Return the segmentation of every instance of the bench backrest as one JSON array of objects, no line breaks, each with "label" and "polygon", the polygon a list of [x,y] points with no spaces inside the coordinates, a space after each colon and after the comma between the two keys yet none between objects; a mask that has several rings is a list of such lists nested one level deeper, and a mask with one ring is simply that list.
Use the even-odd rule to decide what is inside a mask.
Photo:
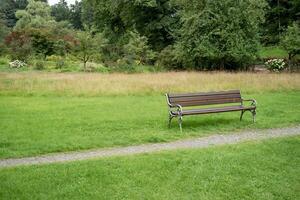
[{"label": "bench backrest", "polygon": [[241,103],[242,99],[241,100],[241,95],[239,90],[232,90],[228,91],[215,92],[199,93],[179,94],[167,94],[167,99],[169,104],[174,105],[178,104],[184,107],[189,106],[194,106],[209,105],[216,104],[237,103]]}]

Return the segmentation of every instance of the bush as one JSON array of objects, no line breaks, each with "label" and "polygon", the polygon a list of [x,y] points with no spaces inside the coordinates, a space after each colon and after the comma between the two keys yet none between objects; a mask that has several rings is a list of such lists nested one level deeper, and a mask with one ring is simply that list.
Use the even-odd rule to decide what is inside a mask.
[{"label": "bush", "polygon": [[43,70],[45,67],[45,62],[42,60],[36,60],[35,63],[35,69],[38,70]]},{"label": "bush", "polygon": [[23,31],[12,31],[5,39],[5,43],[8,47],[10,54],[12,60],[20,60],[25,62],[30,56],[32,52],[32,48],[31,41],[30,37]]},{"label": "bush", "polygon": [[300,54],[300,29],[297,23],[295,23],[291,26],[289,26],[281,39],[280,43],[283,48],[288,52],[289,57],[289,61],[294,57],[299,54]]},{"label": "bush", "polygon": [[65,62],[64,59],[59,59],[58,62],[57,60],[55,64],[56,68],[57,69],[61,69],[65,66]]},{"label": "bush", "polygon": [[147,45],[148,41],[147,37],[143,36],[141,36],[138,32],[134,31],[135,32],[129,32],[129,42],[125,45],[124,46],[124,50],[125,56],[121,59],[124,60],[120,63],[124,64],[125,63],[132,65],[132,64],[139,65],[149,64],[153,64],[156,57],[156,53],[149,48],[148,43]]},{"label": "bush", "polygon": [[84,71],[90,72],[94,72],[107,73],[109,72],[109,68],[103,66],[103,65],[91,62],[87,62],[86,64],[86,68],[84,69],[83,67]]},{"label": "bush", "polygon": [[169,69],[181,69],[182,67],[181,63],[180,62],[177,58],[177,55],[173,46],[169,46],[164,49],[158,54],[157,60],[155,64],[157,65],[155,66],[163,66]]},{"label": "bush", "polygon": [[265,63],[265,64],[269,70],[277,72],[282,71],[285,67],[285,63],[283,59],[271,59],[266,62]]}]

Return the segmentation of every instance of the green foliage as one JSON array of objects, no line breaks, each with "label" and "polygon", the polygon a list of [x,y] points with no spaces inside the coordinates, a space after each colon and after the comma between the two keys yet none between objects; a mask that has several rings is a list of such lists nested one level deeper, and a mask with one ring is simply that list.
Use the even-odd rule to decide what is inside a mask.
[{"label": "green foliage", "polygon": [[19,30],[29,28],[47,28],[53,24],[51,23],[55,23],[51,16],[51,7],[46,3],[38,1],[32,0],[28,0],[28,4],[25,9],[26,10],[19,10],[16,12],[16,16],[18,20],[14,28],[15,30]]},{"label": "green foliage", "polygon": [[32,45],[33,48],[35,52],[35,54],[39,55],[43,55],[43,57],[45,57],[54,53],[54,39],[50,33],[48,29],[34,29],[32,28],[26,31],[30,34]]},{"label": "green foliage", "polygon": [[119,41],[120,37],[129,31],[136,30],[142,35],[148,38],[149,42],[154,50],[160,50],[170,44],[174,41],[174,37],[173,33],[177,26],[177,23],[179,19],[176,13],[176,6],[169,0],[150,0],[142,1],[138,0],[128,1],[124,0],[116,1],[109,0],[97,1],[93,1],[83,0],[83,19],[85,23],[91,26],[93,25],[102,32],[103,31],[108,31],[110,38],[113,42]]},{"label": "green foliage", "polygon": [[[90,60],[103,63],[107,66],[116,66],[131,67],[126,65],[154,65],[163,66],[169,69],[199,69],[204,70],[227,69],[231,70],[246,69],[257,60],[261,33],[263,43],[274,43],[287,26],[298,20],[300,4],[298,0],[245,0],[237,2],[233,0],[216,1],[210,0],[127,0],[87,0],[77,1],[68,7],[66,0],[61,0],[56,4],[50,7],[45,0],[1,0],[0,9],[0,17],[4,28],[0,30],[0,46],[2,53],[6,49],[4,45],[1,46],[1,41],[9,31],[9,27],[14,26],[14,31],[25,32],[31,41],[32,53],[41,54],[45,57],[53,55],[66,56],[72,51],[79,55],[80,47],[76,47],[75,43],[80,40],[77,34],[73,29],[85,30],[94,30],[89,35],[93,38],[100,33],[101,37],[105,42],[97,41],[100,45],[94,46],[90,52],[81,54],[79,58],[85,63]],[[295,49],[298,44],[294,41],[286,39],[288,34],[295,34],[295,29],[293,33],[284,34],[285,49],[293,43]],[[260,25],[264,22],[265,13],[267,19],[261,30]],[[293,57],[294,51],[288,54]],[[266,2],[270,3],[267,10]]]},{"label": "green foliage", "polygon": [[45,63],[43,59],[36,59],[34,64],[34,68],[37,70],[43,70],[45,67]]},{"label": "green foliage", "polygon": [[260,0],[248,0],[244,1],[226,0],[220,1],[208,0],[206,1],[199,1],[193,9],[189,7],[190,2],[187,2],[188,11],[185,6],[182,15],[182,21],[183,25],[180,31],[181,36],[176,46],[177,51],[185,67],[209,68],[232,69],[236,69],[256,58],[259,45],[259,37],[258,33],[260,22],[263,21],[265,2]]},{"label": "green foliage", "polygon": [[124,50],[125,56],[124,54],[123,60],[125,60],[127,64],[131,65],[134,64],[141,65],[145,64],[149,64],[154,61],[155,57],[155,53],[151,50],[147,43],[148,43],[147,37],[139,35],[139,33],[135,31],[131,31],[130,33],[129,31],[129,40],[128,44],[124,45]]},{"label": "green foliage", "polygon": [[83,63],[83,70],[86,71],[87,69],[87,62],[91,60],[92,58],[101,53],[101,49],[105,44],[106,41],[102,34],[98,34],[94,35],[91,31],[78,31],[76,35],[76,42],[74,48],[74,52],[77,58],[78,57]]},{"label": "green foliage", "polygon": [[182,67],[182,66],[178,57],[178,55],[181,53],[177,53],[176,50],[173,45],[170,45],[163,49],[158,55],[158,57],[156,63],[157,66],[163,66],[169,69],[181,69]]},{"label": "green foliage", "polygon": [[27,61],[32,52],[32,47],[31,40],[27,33],[23,31],[13,31],[6,37],[5,42],[5,43],[9,49],[10,55],[12,60],[16,60]]},{"label": "green foliage", "polygon": [[0,31],[0,55],[2,55],[6,52],[7,48],[7,47],[4,42],[5,40],[5,38],[8,34],[10,30],[9,29],[6,25],[4,21],[5,20],[0,19],[0,28],[1,26]]},{"label": "green foliage", "polygon": [[60,0],[58,3],[52,6],[51,7],[51,14],[55,19],[55,20],[59,22],[60,21],[65,21],[69,20],[70,14],[70,10],[66,1],[67,0]]},{"label": "green foliage", "polygon": [[300,54],[300,29],[298,24],[296,23],[295,23],[291,26],[289,26],[281,39],[281,46],[288,52],[289,58],[290,59],[297,55],[298,54]]},{"label": "green foliage", "polygon": [[294,22],[299,20],[300,2],[299,0],[269,0],[267,1],[269,6],[267,10],[266,11],[266,19],[265,23],[261,26],[262,41],[264,45],[271,45],[278,44],[280,40],[281,35],[289,25],[290,25]]},{"label": "green foliage", "polygon": [[70,9],[69,20],[73,27],[73,28],[78,29],[84,30],[83,29],[82,16],[82,2],[75,1],[75,3],[70,5]]},{"label": "green foliage", "polygon": [[56,68],[59,69],[61,69],[66,66],[66,64],[64,58],[59,58],[61,59],[57,60],[55,64],[56,64]]},{"label": "green foliage", "polygon": [[5,21],[6,25],[7,26],[11,28],[12,27],[14,27],[17,21],[17,19],[15,15],[15,12],[20,9],[25,9],[28,3],[27,0],[0,0],[0,17]]}]

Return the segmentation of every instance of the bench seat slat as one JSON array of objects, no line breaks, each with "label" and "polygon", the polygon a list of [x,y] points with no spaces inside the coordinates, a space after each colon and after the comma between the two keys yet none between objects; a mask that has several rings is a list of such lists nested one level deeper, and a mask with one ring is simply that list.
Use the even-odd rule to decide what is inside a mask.
[{"label": "bench seat slat", "polygon": [[179,102],[175,104],[178,104],[184,107],[187,106],[196,106],[209,105],[218,104],[235,103],[240,103],[241,101],[241,99],[239,98],[233,98],[231,99],[223,99],[217,100],[219,99],[212,100],[206,101],[208,100],[202,101],[193,101]]},{"label": "bench seat slat", "polygon": [[[241,105],[236,105],[238,106],[231,106],[212,108],[195,109],[189,110],[183,110],[182,113],[183,116],[186,115],[206,114],[213,113],[228,112],[233,111],[250,110],[255,109],[255,107],[254,106],[250,106],[246,107]],[[176,111],[172,111],[173,116],[174,115],[178,115],[178,112]]]}]

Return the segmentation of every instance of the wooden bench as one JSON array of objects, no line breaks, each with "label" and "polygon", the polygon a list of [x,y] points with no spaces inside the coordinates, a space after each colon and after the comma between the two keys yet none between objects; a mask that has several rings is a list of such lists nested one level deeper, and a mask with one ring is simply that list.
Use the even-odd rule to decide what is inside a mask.
[{"label": "wooden bench", "polygon": [[[249,111],[252,113],[253,118],[253,122],[255,122],[256,108],[256,101],[253,99],[243,99],[239,90],[233,90],[229,91],[214,92],[200,93],[178,94],[166,94],[167,102],[169,109],[169,128],[171,124],[171,120],[175,117],[178,117],[179,126],[182,131],[182,120],[183,116],[190,115],[195,115],[216,113],[237,111],[241,111],[240,120],[242,119],[244,112]],[[244,105],[244,101],[249,101],[252,103],[249,105]],[[186,109],[186,107],[195,107],[193,108]],[[206,106],[201,108],[195,106]],[[211,105],[220,105],[214,107]]]}]

